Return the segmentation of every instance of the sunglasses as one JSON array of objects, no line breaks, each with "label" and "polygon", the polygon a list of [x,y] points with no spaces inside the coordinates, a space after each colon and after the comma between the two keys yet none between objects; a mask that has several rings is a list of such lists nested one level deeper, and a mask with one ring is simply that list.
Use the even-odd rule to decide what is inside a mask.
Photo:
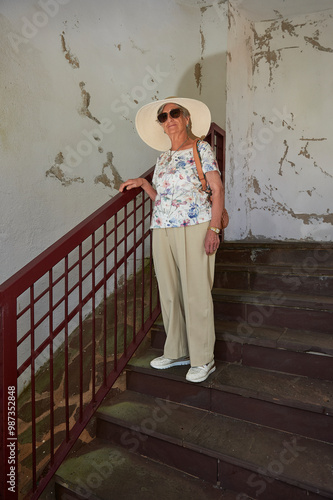
[{"label": "sunglasses", "polygon": [[182,113],[182,110],[179,108],[175,108],[171,110],[169,111],[171,112],[164,112],[160,113],[157,117],[157,119],[159,122],[160,123],[164,123],[166,122],[168,118],[168,113],[170,116],[170,117],[175,119],[180,117]]}]

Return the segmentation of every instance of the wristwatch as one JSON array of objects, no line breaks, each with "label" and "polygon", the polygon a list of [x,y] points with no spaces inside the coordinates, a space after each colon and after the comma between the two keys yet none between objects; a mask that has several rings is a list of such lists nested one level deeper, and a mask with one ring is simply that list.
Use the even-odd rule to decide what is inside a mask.
[{"label": "wristwatch", "polygon": [[209,229],[216,233],[216,234],[220,234],[221,230],[220,228],[210,226]]}]

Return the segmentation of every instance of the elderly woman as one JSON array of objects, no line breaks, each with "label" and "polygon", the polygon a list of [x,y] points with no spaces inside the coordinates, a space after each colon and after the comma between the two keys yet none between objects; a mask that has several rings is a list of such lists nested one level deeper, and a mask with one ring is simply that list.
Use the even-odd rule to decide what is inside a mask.
[{"label": "elderly woman", "polygon": [[185,378],[192,382],[202,382],[215,370],[214,355],[215,334],[212,296],[211,291],[213,283],[215,262],[215,253],[220,243],[221,217],[223,206],[223,188],[219,171],[213,151],[207,142],[199,141],[197,146],[206,180],[212,192],[211,203],[201,186],[192,152],[196,137],[205,136],[209,130],[211,118],[210,111],[204,103],[193,99],[181,98],[170,98],[144,105],[138,112],[136,118],[136,128],[141,138],[150,146],[162,152],[157,160],[151,185],[145,178],[129,179],[120,186],[120,191],[141,187],[154,202],[154,206],[151,225],[153,232],[153,254],[155,270],[158,282],[164,327],[166,331],[166,339],[163,356],[153,359],[150,365],[157,370],[180,365],[191,365]]}]

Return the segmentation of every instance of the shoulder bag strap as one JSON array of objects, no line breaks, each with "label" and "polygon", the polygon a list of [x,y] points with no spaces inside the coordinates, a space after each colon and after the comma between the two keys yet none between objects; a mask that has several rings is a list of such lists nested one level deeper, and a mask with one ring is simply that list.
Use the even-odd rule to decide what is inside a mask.
[{"label": "shoulder bag strap", "polygon": [[198,174],[203,190],[206,191],[207,187],[207,183],[205,179],[205,177],[203,173],[201,162],[198,150],[198,145],[199,139],[196,139],[193,145],[193,154]]}]

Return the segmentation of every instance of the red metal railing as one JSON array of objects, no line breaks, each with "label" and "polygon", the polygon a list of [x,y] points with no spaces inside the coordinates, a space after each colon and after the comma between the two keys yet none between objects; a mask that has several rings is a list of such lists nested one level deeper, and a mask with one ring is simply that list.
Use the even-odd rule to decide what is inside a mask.
[{"label": "red metal railing", "polygon": [[[0,291],[0,406],[2,410],[0,421],[0,486],[3,499],[38,498],[141,342],[160,313],[156,282],[153,275],[150,221],[152,206],[151,200],[140,190],[132,190],[116,196],[2,285]],[[214,148],[224,179],[224,131],[213,123],[207,139]],[[144,176],[150,180],[152,168]]]},{"label": "red metal railing", "polygon": [[[37,498],[70,449],[156,319],[160,311],[152,269],[151,234],[149,229],[152,203],[142,191],[135,190],[117,196],[0,287],[1,341],[1,406],[2,410],[1,429],[1,489],[4,499],[24,497],[24,491],[32,498]],[[26,457],[25,467],[18,463],[18,441],[23,451],[22,463]],[[59,446],[59,423],[63,439]],[[60,398],[58,379],[62,377]],[[60,404],[62,422],[57,413]],[[77,412],[73,420],[73,406]],[[18,390],[24,395],[18,397]],[[43,448],[43,456],[38,452]],[[25,381],[28,385],[24,391]]]},{"label": "red metal railing", "polygon": [[210,144],[214,151],[219,167],[221,174],[223,185],[225,185],[225,131],[215,123],[212,123],[209,131],[205,139]]},{"label": "red metal railing", "polygon": [[[205,139],[210,144],[214,151],[217,160],[221,175],[223,186],[225,186],[225,131],[214,123],[212,123],[208,134]],[[224,241],[224,231],[222,231],[221,237],[221,241]]]}]

